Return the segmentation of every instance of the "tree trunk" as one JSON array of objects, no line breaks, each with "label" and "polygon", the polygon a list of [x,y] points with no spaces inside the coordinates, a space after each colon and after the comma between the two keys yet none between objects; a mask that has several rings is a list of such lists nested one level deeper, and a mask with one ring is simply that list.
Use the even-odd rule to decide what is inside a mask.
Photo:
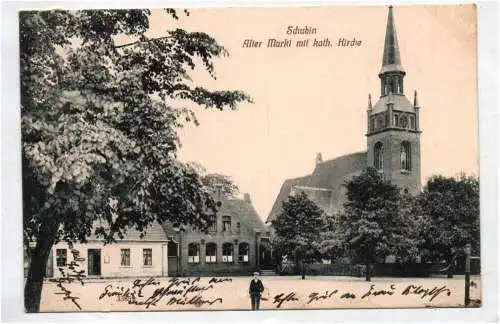
[{"label": "tree trunk", "polygon": [[46,270],[48,258],[52,247],[55,241],[56,230],[52,231],[41,231],[35,247],[31,253],[28,274],[25,285],[24,296],[25,310],[29,313],[35,313],[39,312],[43,282]]},{"label": "tree trunk", "polygon": [[303,260],[301,260],[301,266],[302,280],[305,280],[305,265]]},{"label": "tree trunk", "polygon": [[453,278],[454,268],[454,264],[451,263],[455,262],[453,260],[453,253],[449,253],[447,259],[448,268],[447,273],[447,278]]},{"label": "tree trunk", "polygon": [[371,275],[370,264],[367,263],[365,267],[366,282],[367,281],[371,281]]}]

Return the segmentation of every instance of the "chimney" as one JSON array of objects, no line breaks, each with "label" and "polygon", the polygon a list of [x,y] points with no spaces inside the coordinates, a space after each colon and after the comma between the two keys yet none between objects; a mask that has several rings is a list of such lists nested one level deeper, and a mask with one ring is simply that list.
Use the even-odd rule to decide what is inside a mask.
[{"label": "chimney", "polygon": [[248,202],[249,203],[251,202],[250,195],[249,193],[244,193],[244,201]]},{"label": "chimney", "polygon": [[218,201],[222,201],[222,185],[220,184],[216,184],[215,187],[215,200]]},{"label": "chimney", "polygon": [[322,155],[319,151],[316,156],[316,165],[323,162]]}]

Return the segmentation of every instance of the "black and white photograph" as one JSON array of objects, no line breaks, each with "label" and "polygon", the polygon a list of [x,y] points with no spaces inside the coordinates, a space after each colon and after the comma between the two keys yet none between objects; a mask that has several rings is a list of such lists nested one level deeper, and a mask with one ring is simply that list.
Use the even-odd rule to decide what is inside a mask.
[{"label": "black and white photograph", "polygon": [[22,190],[22,250],[10,249],[9,253],[22,254],[25,313],[192,311],[232,310],[258,312],[274,310],[430,308],[481,308],[483,299],[481,221],[490,215],[480,214],[477,29],[475,4],[426,5],[359,6],[106,9],[47,9],[19,11],[19,69],[20,99]]}]

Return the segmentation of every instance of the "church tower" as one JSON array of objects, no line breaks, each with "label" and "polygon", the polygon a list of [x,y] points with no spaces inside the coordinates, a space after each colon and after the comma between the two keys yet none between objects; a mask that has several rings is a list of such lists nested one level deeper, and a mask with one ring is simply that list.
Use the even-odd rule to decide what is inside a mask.
[{"label": "church tower", "polygon": [[394,20],[392,6],[390,6],[388,14],[382,65],[379,75],[380,81],[380,98],[373,106],[371,95],[368,96],[367,123],[368,127],[367,138],[368,165],[374,167],[383,173],[384,177],[408,192],[415,194],[421,190],[420,134],[419,115],[419,108],[416,90],[414,94],[413,103],[408,100],[404,93],[404,78],[406,74],[402,66]]}]

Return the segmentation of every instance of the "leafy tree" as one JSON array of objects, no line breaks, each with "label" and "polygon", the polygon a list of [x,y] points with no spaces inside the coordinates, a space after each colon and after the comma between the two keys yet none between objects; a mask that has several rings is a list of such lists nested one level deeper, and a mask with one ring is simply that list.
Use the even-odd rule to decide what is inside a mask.
[{"label": "leafy tree", "polygon": [[403,193],[400,198],[399,203],[400,208],[396,218],[393,222],[392,234],[391,237],[392,243],[391,248],[391,252],[397,259],[397,261],[404,263],[412,263],[416,262],[421,253],[420,247],[424,240],[422,234],[426,225],[426,219],[423,215],[417,198],[408,193]]},{"label": "leafy tree", "polygon": [[[336,226],[336,230],[330,234],[330,241],[326,241],[327,246],[323,245],[323,250],[342,250],[353,261],[366,265],[366,280],[371,281],[371,265],[384,259],[388,255],[398,253],[402,254],[407,249],[414,243],[413,238],[408,236],[407,231],[410,225],[406,224],[409,214],[401,210],[402,199],[399,187],[383,179],[376,169],[370,167],[363,170],[361,174],[344,183],[347,189],[347,199],[344,205],[344,210],[340,214]],[[413,252],[411,248],[408,254]]]},{"label": "leafy tree", "polygon": [[[180,227],[188,224],[202,228],[207,226],[208,214],[217,208],[195,168],[177,161],[176,152],[180,144],[176,129],[191,121],[198,123],[192,110],[171,108],[172,100],[183,100],[206,108],[235,109],[239,101],[249,101],[249,96],[239,91],[208,90],[193,84],[189,73],[199,65],[215,78],[213,59],[227,55],[227,51],[207,34],[179,29],[167,31],[165,37],[152,39],[147,36],[150,12],[146,10],[88,10],[72,11],[55,10],[51,11],[26,11],[20,13],[20,80],[21,92],[24,238],[26,247],[35,242],[34,248],[29,251],[31,260],[25,287],[25,307],[28,312],[38,312],[45,268],[52,245],[60,240],[85,242],[97,219],[108,225],[93,229],[108,243],[122,237],[132,227],[144,232],[153,221],[169,221]],[[116,43],[121,35],[134,39],[130,44]],[[166,9],[164,15],[179,19],[175,10]]]},{"label": "leafy tree", "polygon": [[198,162],[190,161],[192,162],[187,163],[196,170],[200,175],[203,183],[207,190],[214,191],[216,186],[220,186],[221,190],[221,194],[225,197],[232,197],[236,196],[239,192],[239,188],[234,182],[233,178],[230,176],[218,173],[208,173],[207,169],[202,165]]},{"label": "leafy tree", "polygon": [[424,241],[422,245],[424,258],[430,260],[444,260],[451,261],[454,254],[462,250],[466,244],[471,243],[473,254],[479,254],[480,248],[479,178],[462,174],[457,177],[446,177],[439,175],[431,177],[427,182],[422,193],[418,196],[423,215],[426,219],[426,225],[423,235]]},{"label": "leafy tree", "polygon": [[304,263],[309,263],[315,260],[321,260],[321,238],[318,234],[322,231],[325,224],[325,217],[323,211],[311,200],[307,196],[303,191],[298,194],[290,197],[282,203],[282,211],[272,223],[275,230],[275,237],[273,244],[277,249],[279,254],[286,255],[294,257],[296,261],[302,265],[302,279],[305,279],[305,272]]}]

